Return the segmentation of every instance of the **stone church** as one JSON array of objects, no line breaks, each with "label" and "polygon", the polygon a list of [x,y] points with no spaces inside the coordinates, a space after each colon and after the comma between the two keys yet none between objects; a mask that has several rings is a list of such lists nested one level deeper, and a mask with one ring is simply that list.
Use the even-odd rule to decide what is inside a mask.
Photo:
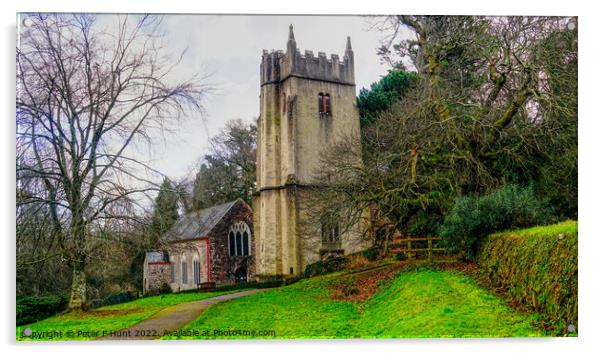
[{"label": "stone church", "polygon": [[255,279],[255,251],[252,232],[252,210],[242,199],[238,200],[184,215],[168,232],[165,237],[165,248],[146,252],[143,271],[143,280],[144,292],[157,291],[167,284],[173,292],[192,289],[213,288],[217,285],[231,284]]},{"label": "stone church", "polygon": [[356,93],[354,73],[354,54],[348,36],[343,58],[334,54],[329,57],[320,51],[317,56],[307,49],[302,55],[298,49],[291,24],[285,51],[263,51],[260,68],[260,115],[257,121],[257,163],[256,190],[253,201],[253,210],[241,200],[217,206],[184,216],[169,232],[167,238],[169,245],[165,250],[147,252],[144,267],[144,291],[158,289],[165,283],[174,291],[215,286],[250,280],[270,280],[301,275],[307,265],[328,256],[352,253],[368,246],[361,236],[366,225],[356,225],[342,232],[338,225],[323,225],[308,219],[307,202],[321,152],[340,138],[360,139],[359,115],[356,105]]},{"label": "stone church", "polygon": [[320,153],[339,138],[360,139],[359,114],[356,105],[356,93],[354,71],[354,55],[349,36],[343,58],[333,54],[328,58],[325,53],[319,52],[317,57],[308,49],[302,55],[297,47],[292,25],[290,26],[286,51],[263,51],[260,69],[260,115],[257,121],[258,133],[257,156],[257,190],[253,201],[256,257],[256,273],[259,279],[294,276],[302,274],[306,266],[329,254],[345,254],[358,251],[367,246],[361,237],[364,225],[357,225],[340,234],[338,225],[325,226],[313,221],[308,221],[307,199],[310,188],[315,182],[314,174],[318,166]]}]

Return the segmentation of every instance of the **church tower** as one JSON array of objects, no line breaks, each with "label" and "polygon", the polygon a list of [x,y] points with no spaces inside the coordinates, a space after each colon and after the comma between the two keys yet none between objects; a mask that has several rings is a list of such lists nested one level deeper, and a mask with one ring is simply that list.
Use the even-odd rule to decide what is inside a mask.
[{"label": "church tower", "polygon": [[313,231],[301,226],[304,220],[303,202],[313,181],[312,175],[318,166],[320,152],[336,140],[338,136],[359,137],[359,116],[356,104],[356,95],[354,75],[354,54],[348,36],[343,59],[334,54],[329,57],[320,51],[316,58],[312,51],[306,50],[303,55],[299,52],[291,24],[285,51],[263,51],[260,69],[260,115],[257,121],[258,132],[257,155],[257,188],[254,200],[254,238],[256,254],[256,273],[260,279],[301,275],[307,264],[315,262],[329,250],[338,254],[358,251],[357,242],[352,242],[360,233],[359,229],[340,235],[338,227],[329,231],[328,242],[324,242],[324,232],[318,224]]}]

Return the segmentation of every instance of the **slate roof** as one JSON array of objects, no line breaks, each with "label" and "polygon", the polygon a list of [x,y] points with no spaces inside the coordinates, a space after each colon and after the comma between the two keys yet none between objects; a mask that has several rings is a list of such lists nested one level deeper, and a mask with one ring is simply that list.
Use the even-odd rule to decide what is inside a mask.
[{"label": "slate roof", "polygon": [[183,241],[201,238],[208,234],[240,199],[184,215],[166,234],[166,240],[170,242]]}]

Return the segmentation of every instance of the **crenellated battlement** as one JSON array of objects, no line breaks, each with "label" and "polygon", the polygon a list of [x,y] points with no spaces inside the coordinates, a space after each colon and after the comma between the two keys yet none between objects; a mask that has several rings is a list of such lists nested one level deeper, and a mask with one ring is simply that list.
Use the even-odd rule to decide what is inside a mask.
[{"label": "crenellated battlement", "polygon": [[336,245],[323,241],[321,236],[323,228],[319,220],[314,219],[311,210],[312,194],[323,181],[316,178],[316,171],[322,167],[321,155],[343,138],[347,142],[354,138],[353,144],[360,144],[360,121],[356,101],[356,88],[354,82],[354,60],[349,37],[343,56],[308,50],[299,51],[291,26],[284,50],[263,51],[261,62],[260,115],[257,122],[256,181],[257,185],[253,203],[256,268],[256,274],[260,280],[300,276],[308,264],[313,263],[330,254],[347,254],[356,252],[365,247],[363,239],[364,229],[361,224],[354,225],[342,232]]},{"label": "crenellated battlement", "polygon": [[351,48],[350,37],[347,37],[347,43],[345,53],[342,61],[338,54],[331,54],[329,58],[324,52],[318,52],[317,58],[311,50],[305,50],[303,56],[297,48],[291,25],[290,29],[286,52],[281,50],[273,51],[263,50],[261,65],[261,85],[272,83],[279,83],[291,76],[340,83],[350,85],[355,85],[354,74],[354,63],[353,52]]}]

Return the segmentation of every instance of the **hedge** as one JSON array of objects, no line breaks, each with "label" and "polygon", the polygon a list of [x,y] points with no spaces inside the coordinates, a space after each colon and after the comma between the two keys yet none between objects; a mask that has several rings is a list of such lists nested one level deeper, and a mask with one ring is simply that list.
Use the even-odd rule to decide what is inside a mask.
[{"label": "hedge", "polygon": [[134,292],[126,291],[118,291],[111,294],[104,298],[100,299],[96,299],[91,302],[91,308],[98,308],[100,307],[114,305],[132,301],[138,299],[138,294]]},{"label": "hedge", "polygon": [[51,296],[43,297],[21,296],[17,296],[16,301],[16,325],[22,325],[39,321],[52,316],[66,309],[68,302],[68,296]]},{"label": "hedge", "polygon": [[477,261],[481,267],[488,281],[495,287],[501,287],[510,298],[528,308],[542,314],[562,328],[570,324],[577,327],[578,273],[577,249],[578,223],[570,220],[557,224],[494,234],[488,237],[480,251]]}]

